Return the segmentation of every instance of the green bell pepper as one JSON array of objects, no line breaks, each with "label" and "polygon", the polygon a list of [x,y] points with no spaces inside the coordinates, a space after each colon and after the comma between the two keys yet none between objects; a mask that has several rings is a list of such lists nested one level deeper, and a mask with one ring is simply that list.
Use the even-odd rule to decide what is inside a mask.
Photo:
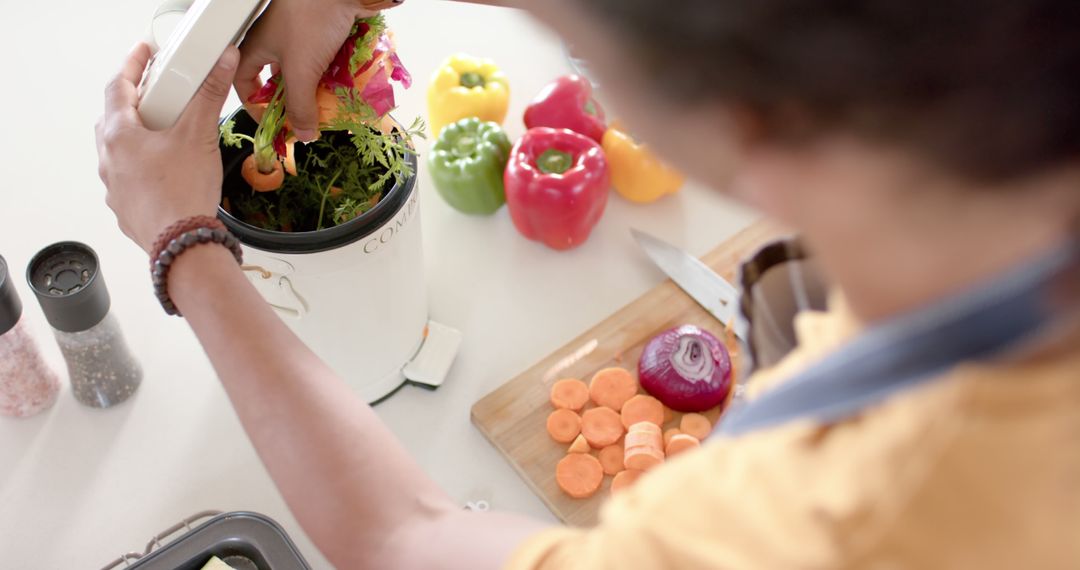
[{"label": "green bell pepper", "polygon": [[428,159],[429,170],[437,191],[453,208],[468,214],[492,214],[506,202],[503,178],[511,147],[509,139],[497,123],[471,118],[465,118],[447,126],[441,131]]}]

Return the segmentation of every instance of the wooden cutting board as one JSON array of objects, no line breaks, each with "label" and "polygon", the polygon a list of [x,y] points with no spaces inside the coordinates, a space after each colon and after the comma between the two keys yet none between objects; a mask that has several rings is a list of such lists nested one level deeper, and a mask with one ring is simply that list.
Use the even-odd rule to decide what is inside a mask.
[{"label": "wooden cutting board", "polygon": [[[554,475],[556,463],[565,456],[567,446],[550,440],[545,428],[547,416],[553,409],[549,401],[550,386],[559,378],[574,377],[588,381],[597,370],[612,366],[622,366],[636,373],[637,363],[644,346],[652,337],[666,329],[685,324],[694,324],[724,339],[724,327],[672,282],[668,280],[656,287],[476,403],[471,410],[472,421],[513,466],[558,518],[570,525],[589,526],[596,523],[600,506],[609,495],[611,477],[606,476],[602,488],[591,499],[571,499],[558,488]],[[765,243],[787,233],[776,226],[765,222],[757,222],[721,244],[701,259],[733,284],[739,263]]]}]

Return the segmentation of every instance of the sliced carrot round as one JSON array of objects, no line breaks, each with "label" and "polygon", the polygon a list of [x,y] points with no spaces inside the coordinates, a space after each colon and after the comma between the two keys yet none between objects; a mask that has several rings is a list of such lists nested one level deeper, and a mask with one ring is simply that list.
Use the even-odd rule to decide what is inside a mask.
[{"label": "sliced carrot round", "polygon": [[673,420],[675,416],[675,412],[670,408],[665,405],[664,408],[664,418],[663,423],[665,425]]},{"label": "sliced carrot round", "polygon": [[651,422],[637,422],[630,425],[628,429],[628,433],[646,433],[655,435],[662,438],[662,433],[661,429],[658,425]]},{"label": "sliced carrot round", "polygon": [[663,435],[663,439],[665,446],[668,444],[673,436],[682,433],[678,428],[671,428],[664,431]]},{"label": "sliced carrot round", "polygon": [[582,435],[578,434],[568,449],[568,453],[588,453],[591,451],[591,447]]},{"label": "sliced carrot round", "polygon": [[700,446],[700,441],[696,438],[687,434],[675,434],[665,446],[665,454],[667,458],[677,454]]},{"label": "sliced carrot round", "polygon": [[565,409],[557,409],[548,416],[547,423],[547,430],[550,436],[556,441],[562,443],[570,443],[581,433],[582,421],[581,417],[573,411]]},{"label": "sliced carrot round", "polygon": [[624,457],[624,464],[627,469],[634,469],[644,471],[660,465],[664,462],[664,456],[663,451],[650,446],[638,446],[634,447],[626,447]]},{"label": "sliced carrot round", "polygon": [[708,419],[704,415],[693,413],[684,414],[680,422],[680,430],[684,433],[693,436],[699,440],[703,440],[712,432],[712,426]]},{"label": "sliced carrot round", "polygon": [[587,385],[580,380],[572,378],[568,378],[557,381],[553,384],[550,395],[550,400],[554,407],[568,409],[578,411],[589,401],[589,389]]},{"label": "sliced carrot round", "polygon": [[587,410],[581,417],[581,432],[592,447],[602,448],[616,443],[623,434],[624,430],[619,414],[610,408],[604,407],[598,407]]},{"label": "sliced carrot round", "polygon": [[593,377],[589,386],[590,398],[600,406],[604,406],[616,411],[621,410],[626,401],[636,395],[638,390],[638,383],[628,370],[621,368],[614,367],[600,370]]},{"label": "sliced carrot round", "polygon": [[624,447],[620,444],[616,443],[601,449],[599,453],[598,458],[603,468],[605,474],[614,475],[624,470]]},{"label": "sliced carrot round", "polygon": [[611,483],[611,489],[612,493],[617,493],[633,485],[644,473],[644,471],[629,469],[617,473]]},{"label": "sliced carrot round", "polygon": [[623,425],[628,428],[632,425],[641,422],[649,422],[659,426],[663,425],[664,419],[664,407],[662,403],[654,397],[642,394],[638,394],[630,398],[623,406],[621,412],[621,417]]},{"label": "sliced carrot round", "polygon": [[663,449],[663,442],[661,434],[641,432],[632,432],[627,434],[624,443],[624,448],[629,448],[641,446],[647,446],[659,450]]},{"label": "sliced carrot round", "polygon": [[709,421],[712,425],[716,425],[717,422],[725,404],[721,404],[703,412],[702,413]]},{"label": "sliced carrot round", "polygon": [[556,481],[560,488],[571,497],[578,498],[586,498],[594,494],[600,487],[603,480],[604,472],[599,460],[589,454],[573,453],[560,460],[556,467]]}]

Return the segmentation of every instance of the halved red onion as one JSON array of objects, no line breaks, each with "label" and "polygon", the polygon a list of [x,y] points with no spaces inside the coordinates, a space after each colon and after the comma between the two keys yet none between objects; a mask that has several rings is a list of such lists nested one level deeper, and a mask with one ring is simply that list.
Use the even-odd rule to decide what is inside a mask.
[{"label": "halved red onion", "polygon": [[731,363],[727,349],[716,337],[694,325],[685,325],[666,331],[655,337],[647,344],[639,361],[639,380],[644,390],[672,409],[681,412],[702,412],[718,406],[726,400],[732,388]]}]

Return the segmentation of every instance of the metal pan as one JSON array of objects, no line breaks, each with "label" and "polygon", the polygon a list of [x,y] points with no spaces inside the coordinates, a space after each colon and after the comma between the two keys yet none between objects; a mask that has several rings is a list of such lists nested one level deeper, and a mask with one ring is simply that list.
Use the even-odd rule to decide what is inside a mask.
[{"label": "metal pan", "polygon": [[167,538],[184,528],[189,528],[192,521],[205,517],[207,513],[201,513],[168,529],[151,540],[144,554],[132,553],[118,559],[104,569],[121,568],[124,563],[132,570],[199,570],[215,555],[237,570],[310,570],[309,566],[285,532],[278,524],[266,516],[251,512],[230,512],[219,514],[164,546],[160,546]]}]

